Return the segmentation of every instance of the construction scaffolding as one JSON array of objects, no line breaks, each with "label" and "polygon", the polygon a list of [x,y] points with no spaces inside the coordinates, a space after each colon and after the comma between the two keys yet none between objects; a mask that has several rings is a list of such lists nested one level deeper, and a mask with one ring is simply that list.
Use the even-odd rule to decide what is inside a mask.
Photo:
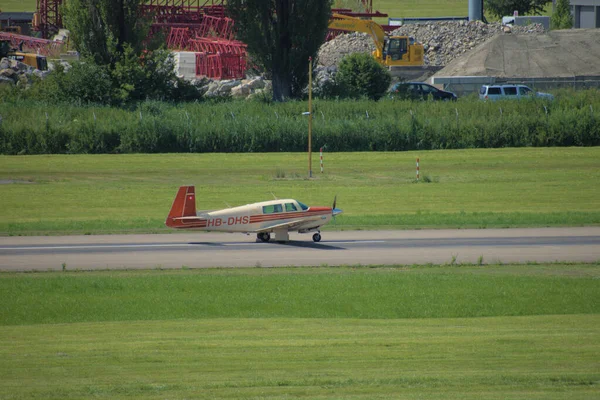
[{"label": "construction scaffolding", "polygon": [[12,47],[17,48],[21,50],[25,50],[46,56],[56,55],[59,54],[64,43],[61,41],[54,41],[6,32],[0,32],[0,40],[9,40]]},{"label": "construction scaffolding", "polygon": [[58,32],[63,27],[62,16],[59,11],[59,10],[63,3],[63,0],[37,0],[37,11],[34,15],[32,26],[33,30],[41,32],[42,38],[47,39]]}]

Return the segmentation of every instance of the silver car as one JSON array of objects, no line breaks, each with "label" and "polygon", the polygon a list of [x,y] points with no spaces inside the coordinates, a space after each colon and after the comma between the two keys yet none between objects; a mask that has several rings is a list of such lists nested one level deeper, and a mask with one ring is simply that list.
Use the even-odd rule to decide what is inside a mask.
[{"label": "silver car", "polygon": [[514,84],[506,84],[504,85],[483,85],[480,90],[479,97],[482,100],[488,100],[493,101],[503,99],[528,99],[536,97],[554,101],[554,97],[552,94],[540,92],[536,92],[524,85]]}]

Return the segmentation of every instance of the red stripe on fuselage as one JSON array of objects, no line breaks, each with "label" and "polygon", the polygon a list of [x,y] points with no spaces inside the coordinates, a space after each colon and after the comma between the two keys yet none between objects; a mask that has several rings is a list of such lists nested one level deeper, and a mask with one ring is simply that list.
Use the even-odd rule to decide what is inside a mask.
[{"label": "red stripe on fuselage", "polygon": [[254,215],[250,217],[250,223],[254,223],[270,221],[277,220],[283,220],[314,216],[325,215],[331,212],[331,208],[325,207],[313,207],[308,210],[303,212],[289,212],[285,213],[265,214]]}]

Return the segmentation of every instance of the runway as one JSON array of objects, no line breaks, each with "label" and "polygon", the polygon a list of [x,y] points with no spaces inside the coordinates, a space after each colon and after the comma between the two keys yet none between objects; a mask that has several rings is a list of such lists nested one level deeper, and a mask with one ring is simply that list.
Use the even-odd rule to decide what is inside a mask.
[{"label": "runway", "polygon": [[193,232],[153,235],[47,236],[41,237],[0,237],[0,271],[62,270],[114,269],[241,267],[315,266],[415,264],[488,263],[544,262],[567,261],[592,262],[600,260],[600,227],[581,228],[547,228],[525,229],[373,231],[322,232],[323,240],[318,243],[312,242],[311,235],[291,234],[289,243],[257,243],[253,235]]}]

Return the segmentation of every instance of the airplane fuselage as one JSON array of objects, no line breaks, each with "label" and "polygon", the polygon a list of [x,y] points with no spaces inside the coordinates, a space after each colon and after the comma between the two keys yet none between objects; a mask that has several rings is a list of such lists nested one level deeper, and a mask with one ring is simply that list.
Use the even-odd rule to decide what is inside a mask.
[{"label": "airplane fuselage", "polygon": [[[275,233],[278,238],[284,241],[288,241],[288,233],[293,231],[301,233],[316,231],[331,220],[333,216],[338,214],[342,211],[331,207],[309,207],[293,199],[282,199],[267,201],[219,210],[209,211],[196,211],[195,204],[195,190],[193,186],[180,187],[180,189],[166,221],[167,226],[178,229],[248,233],[257,233],[262,241],[268,241],[270,233]],[[320,240],[320,235],[312,238],[316,241]]]}]

